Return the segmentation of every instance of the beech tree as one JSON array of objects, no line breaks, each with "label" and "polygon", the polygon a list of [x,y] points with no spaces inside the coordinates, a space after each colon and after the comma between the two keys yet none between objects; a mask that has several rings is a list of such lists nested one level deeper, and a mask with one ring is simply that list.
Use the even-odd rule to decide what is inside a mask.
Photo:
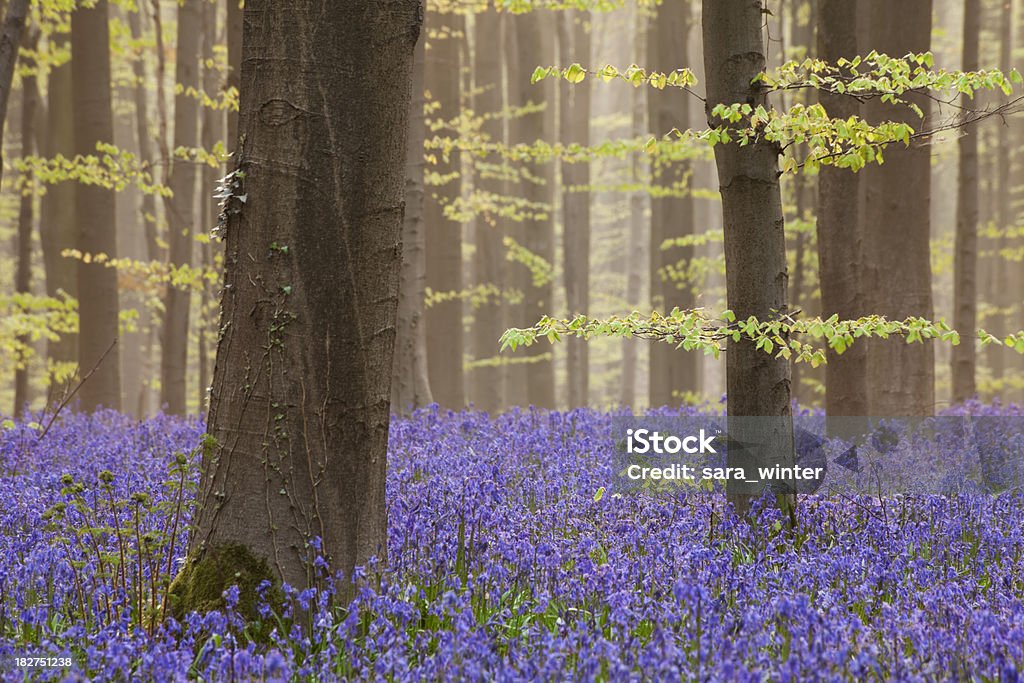
[{"label": "beech tree", "polygon": [[257,581],[276,577],[296,586],[311,585],[313,557],[319,553],[348,579],[373,556],[386,560],[385,481],[390,389],[401,256],[400,234],[404,210],[406,144],[414,52],[424,12],[420,0],[367,3],[306,0],[285,4],[263,0],[246,2],[241,69],[240,130],[236,170],[223,180],[225,270],[221,324],[195,520],[188,558],[172,589],[177,612],[217,605],[225,587],[237,583],[250,601]]},{"label": "beech tree", "polygon": [[[78,394],[82,409],[91,410],[101,406],[116,409],[121,408],[120,358],[117,343],[119,332],[119,297],[116,271],[98,262],[82,259],[77,262],[77,285],[79,304],[78,362],[81,373],[92,373]],[[71,67],[74,149],[80,155],[95,154],[97,143],[113,143],[113,118],[111,104],[111,75],[109,41],[108,4],[106,0],[98,0],[92,7],[81,6],[72,11],[71,32],[72,54]],[[75,222],[78,227],[76,245],[81,252],[116,257],[116,215],[114,191],[101,186],[81,184],[75,190]]]}]

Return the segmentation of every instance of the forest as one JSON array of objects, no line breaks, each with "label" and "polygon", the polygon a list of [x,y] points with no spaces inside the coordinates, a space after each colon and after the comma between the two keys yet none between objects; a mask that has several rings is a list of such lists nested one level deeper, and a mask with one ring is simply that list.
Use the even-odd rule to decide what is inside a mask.
[{"label": "forest", "polygon": [[2,680],[203,681],[414,680],[1017,681],[1024,672],[1024,156],[1024,1],[1003,0],[0,0],[0,636]]}]

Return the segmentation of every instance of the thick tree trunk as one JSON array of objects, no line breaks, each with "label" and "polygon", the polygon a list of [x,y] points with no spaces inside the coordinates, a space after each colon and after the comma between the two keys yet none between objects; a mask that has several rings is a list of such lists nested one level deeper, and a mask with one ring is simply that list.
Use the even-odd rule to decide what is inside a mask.
[{"label": "thick tree trunk", "polygon": [[[714,147],[723,206],[728,306],[741,321],[752,315],[764,322],[787,310],[787,270],[785,238],[778,165],[779,148],[774,144],[758,142],[745,146],[730,143]],[[740,442],[759,444],[761,455],[753,461],[763,465],[793,465],[793,442],[790,373],[789,362],[757,349],[747,338],[728,346],[727,390],[730,437]],[[703,0],[703,38],[709,125],[721,124],[709,115],[714,104],[744,102],[756,107],[767,103],[764,93],[750,81],[766,67],[762,5],[745,0]],[[740,513],[747,511],[751,498],[761,492],[757,487],[729,481],[729,499]],[[731,447],[728,456],[730,466],[750,467],[753,463]],[[791,509],[792,495],[778,495],[778,504]]]},{"label": "thick tree trunk", "polygon": [[[696,306],[692,283],[672,281],[665,276],[664,269],[677,263],[685,264],[695,256],[693,246],[662,248],[665,240],[692,235],[694,222],[694,202],[691,194],[681,197],[651,197],[650,269],[650,294],[652,307],[663,313],[670,312],[673,308],[690,309]],[[652,407],[679,403],[678,393],[700,391],[700,354],[683,352],[664,342],[650,345],[649,398]],[[688,2],[661,3],[651,25],[648,42],[648,68],[666,72],[682,67],[686,59],[691,25],[691,10]],[[674,128],[685,130],[689,124],[690,94],[676,88],[648,92],[649,120],[653,135],[660,136],[667,134]],[[693,166],[687,162],[655,163],[653,169],[655,186],[665,188],[681,185],[688,188]]]},{"label": "thick tree trunk", "polygon": [[[530,103],[547,103],[543,111],[513,119],[511,123],[513,142],[533,142],[537,140],[553,140],[556,126],[554,84],[549,80],[540,85],[532,85],[529,79],[536,64],[551,63],[554,59],[555,32],[550,21],[539,12],[531,12],[515,18],[517,67],[514,71],[510,69],[509,86],[514,106],[524,106]],[[553,209],[555,197],[555,169],[553,163],[533,164],[523,162],[533,180],[527,179],[523,184],[523,195],[529,202],[550,206],[543,217],[524,221],[521,227],[524,247],[550,264],[554,265],[554,230]],[[527,394],[526,403],[533,406],[553,409],[556,405],[552,346],[537,344],[526,348],[523,354],[532,358],[525,366],[509,366],[511,372],[525,374]],[[553,281],[538,285],[533,282],[522,265],[512,266],[521,274],[525,293],[523,326],[532,325],[545,314],[552,314]],[[520,401],[509,398],[511,405],[519,405]]]},{"label": "thick tree trunk", "polygon": [[[92,410],[101,406],[116,409],[121,408],[120,358],[117,346],[119,310],[117,272],[100,263],[82,261],[77,264],[79,315],[78,357],[81,374],[93,373],[78,392],[81,409]],[[79,155],[95,154],[97,142],[113,143],[113,120],[111,102],[108,5],[106,0],[98,0],[93,7],[81,7],[72,12],[72,49],[71,72],[74,112],[74,148]],[[75,194],[75,220],[77,224],[77,248],[83,252],[116,257],[116,213],[114,192],[98,186],[78,185]]]},{"label": "thick tree trunk", "polygon": [[[817,222],[817,234],[822,314],[826,317],[836,314],[843,320],[856,319],[868,311],[863,311],[863,223],[860,213],[860,187],[862,176],[843,169],[827,166],[820,169]],[[827,416],[867,416],[869,412],[867,398],[867,351],[864,344],[855,344],[840,355],[830,348],[826,350],[825,381],[826,385],[825,406]],[[858,55],[857,34],[857,6],[845,0],[820,0],[818,39],[819,58],[831,63]],[[844,119],[859,114],[860,106],[853,98],[821,92],[820,101],[832,119]]]},{"label": "thick tree trunk", "polygon": [[[503,139],[502,119],[495,117],[504,107],[502,88],[502,52],[494,47],[502,44],[502,18],[496,12],[488,11],[475,16],[474,72],[476,76],[476,92],[473,109],[479,115],[492,115],[481,127],[481,133],[498,142]],[[477,218],[474,229],[473,282],[474,286],[492,286],[500,290],[505,286],[505,251],[499,229],[481,216]],[[490,297],[474,309],[471,355],[478,361],[495,357],[497,350],[497,340],[505,329],[505,307],[500,296]],[[475,366],[471,373],[471,399],[477,409],[492,412],[498,410],[503,404],[505,374],[500,367],[492,365]],[[481,176],[476,183],[478,190],[501,194],[505,189],[501,181]]]},{"label": "thick tree trunk", "polygon": [[[590,163],[562,163],[563,247],[563,275],[569,316],[589,313],[590,263],[590,192],[579,190],[590,185]],[[587,79],[572,87],[560,87],[559,122],[561,142],[568,144],[575,143],[585,146],[589,144],[591,80]],[[589,14],[563,10],[558,16],[559,64],[566,65],[577,63],[588,66],[591,62],[590,53]],[[566,344],[567,353],[568,409],[588,405],[589,373],[589,346],[585,340],[567,339]],[[635,365],[632,376],[635,382]]]},{"label": "thick tree trunk", "polygon": [[[166,292],[161,365],[161,400],[170,414],[182,415],[186,412],[186,387],[191,291],[168,285]],[[192,261],[196,174],[196,165],[188,161],[178,160],[173,163],[169,182],[173,195],[165,203],[169,234],[169,263],[178,267],[190,265]],[[175,82],[185,90],[198,88],[201,26],[201,0],[186,0],[178,7]],[[174,129],[174,148],[198,146],[198,101],[184,91],[175,96]]]},{"label": "thick tree trunk", "polygon": [[[862,278],[869,286],[867,300],[870,312],[896,319],[915,316],[931,319],[933,315],[930,254],[930,152],[927,146],[906,148],[892,144],[885,151],[885,165],[867,168],[862,182],[866,183],[865,243],[867,250]],[[910,416],[931,415],[934,411],[934,347],[932,343],[906,344],[901,338],[868,342],[868,389],[870,414],[877,416]],[[932,0],[907,0],[897,3],[886,0],[871,0],[871,48],[895,56],[930,50]],[[874,100],[867,107],[870,121],[888,120],[903,121],[918,129],[922,121],[907,107],[897,107]],[[930,110],[929,100],[922,96],[914,98],[927,117]]]},{"label": "thick tree trunk", "polygon": [[[414,49],[423,17],[419,0],[364,4],[306,0],[283,4],[266,0],[247,0],[242,70],[239,170],[245,174],[228,205],[221,335],[215,364],[208,432],[213,442],[204,453],[196,523],[187,564],[174,585],[176,613],[212,601],[243,572],[243,593],[248,595],[260,579],[270,574],[297,586],[309,585],[314,537],[322,538],[322,555],[348,579],[373,556],[386,560],[385,482],[390,390],[400,269],[407,130]],[[206,581],[206,568],[217,576]]]},{"label": "thick tree trunk", "polygon": [[[954,259],[954,309],[953,326],[962,333],[961,344],[952,348],[952,395],[954,402],[962,402],[976,395],[976,376],[977,350],[973,332],[977,326],[977,262],[978,240],[978,138],[976,130],[972,128],[959,138],[959,168],[956,235]],[[979,45],[981,0],[966,0],[964,8],[962,70],[977,70],[979,66]],[[961,104],[966,107],[971,106],[970,98],[962,95]]]},{"label": "thick tree trunk", "polygon": [[392,409],[401,413],[428,405],[433,401],[429,387],[425,326],[423,318],[426,285],[425,234],[423,209],[425,160],[424,145],[426,134],[424,84],[424,67],[426,34],[420,36],[415,52],[406,165],[406,201],[402,232],[402,258],[391,396]]},{"label": "thick tree trunk", "polygon": [[[17,261],[15,281],[15,290],[20,293],[31,293],[32,237],[34,214],[34,179],[26,178],[27,183],[20,196],[17,232]],[[34,145],[36,109],[39,96],[36,76],[31,73],[25,75],[22,80],[21,136],[21,156],[26,157],[35,153]],[[20,415],[30,401],[28,367],[16,369],[13,414]],[[27,47],[34,49],[38,44],[38,34]],[[24,344],[29,344],[31,340],[24,336],[20,341]]]},{"label": "thick tree trunk", "polygon": [[[62,256],[62,251],[77,247],[77,229],[75,217],[75,205],[76,183],[64,182],[49,187],[41,199],[40,210],[40,236],[48,297],[56,297],[63,293],[77,299],[77,272],[73,262]],[[47,86],[46,131],[40,151],[50,159],[60,154],[70,159],[75,153],[73,132],[74,114],[72,98],[71,64],[51,66]],[[61,336],[60,340],[47,342],[47,362],[52,367],[66,366],[76,363],[78,356],[77,345],[78,335],[68,333]],[[67,36],[58,34],[49,38],[56,45],[67,44]],[[53,385],[50,393],[55,394],[60,388]]]},{"label": "thick tree trunk", "polygon": [[[426,235],[426,285],[435,292],[461,292],[463,288],[462,225],[444,216],[444,208],[461,195],[460,156],[454,151],[448,162],[438,156],[434,169],[440,178],[453,177],[442,185],[432,187],[425,197],[424,215]],[[433,398],[442,406],[459,409],[465,405],[463,299],[457,298],[432,305],[425,313],[428,380]],[[426,86],[436,106],[434,117],[441,121],[451,121],[460,113],[460,106],[461,32],[466,29],[462,15],[428,13],[427,24],[437,31],[444,25],[449,29],[444,35],[432,38],[426,58],[425,75]],[[444,128],[438,134],[455,135],[454,131]]]}]

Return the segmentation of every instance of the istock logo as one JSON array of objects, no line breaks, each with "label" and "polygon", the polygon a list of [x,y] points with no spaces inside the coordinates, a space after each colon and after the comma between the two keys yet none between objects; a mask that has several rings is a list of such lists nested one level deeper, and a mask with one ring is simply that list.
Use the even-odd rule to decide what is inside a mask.
[{"label": "istock logo", "polygon": [[714,435],[707,435],[705,429],[700,429],[699,434],[687,436],[683,438],[673,435],[664,436],[658,431],[652,432],[645,428],[635,429],[629,428],[627,432],[627,453],[634,454],[677,454],[681,452],[689,454],[718,454],[713,445]]}]

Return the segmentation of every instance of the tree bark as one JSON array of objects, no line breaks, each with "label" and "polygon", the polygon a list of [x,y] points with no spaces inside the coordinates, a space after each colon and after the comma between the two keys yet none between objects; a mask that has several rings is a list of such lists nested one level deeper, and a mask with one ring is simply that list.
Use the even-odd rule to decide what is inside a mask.
[{"label": "tree bark", "polygon": [[[207,402],[212,373],[212,361],[210,350],[213,337],[212,333],[216,322],[212,316],[211,305],[215,300],[217,287],[206,282],[201,293],[197,329],[197,363],[199,370],[198,395],[198,411],[204,414],[208,408]],[[203,90],[212,95],[220,86],[218,69],[213,64],[214,52],[218,39],[217,4],[206,2],[202,10],[202,36]],[[215,224],[217,211],[213,195],[218,179],[223,173],[206,163],[202,168],[197,207],[198,223],[200,231],[208,233]],[[204,106],[201,111],[201,144],[204,150],[211,150],[217,142],[223,140],[225,119],[223,112]],[[212,268],[215,261],[215,251],[220,253],[220,244],[207,241],[199,245],[203,269]]]},{"label": "tree bark", "polygon": [[[419,0],[364,4],[301,0],[286,5],[268,0],[247,1],[242,69],[239,169],[244,175],[228,204],[221,334],[214,372],[208,433],[213,440],[204,451],[195,530],[187,564],[174,585],[176,611],[212,600],[244,569],[249,579],[242,591],[250,595],[259,579],[271,574],[295,586],[309,586],[314,537],[322,539],[322,556],[348,579],[374,556],[386,562],[385,482],[390,390],[401,257],[400,234],[404,209],[406,141],[414,50],[423,14]],[[195,578],[226,563],[229,567],[213,584]]]},{"label": "tree bark", "polygon": [[[563,275],[569,316],[589,313],[591,228],[590,221],[590,190],[582,190],[590,185],[591,170],[589,162],[562,165],[563,249]],[[576,143],[585,146],[589,144],[591,81],[587,79],[572,87],[560,87],[559,122],[561,141],[566,144]],[[576,63],[588,66],[591,62],[591,42],[588,27],[589,13],[563,11],[558,14],[558,26],[559,64],[566,65]],[[568,404],[569,409],[588,405],[589,377],[589,345],[584,339],[567,339],[566,344],[567,356]]]},{"label": "tree bark", "polygon": [[[120,356],[117,346],[119,306],[117,272],[99,263],[80,260],[77,264],[79,315],[78,361],[81,373],[93,373],[78,392],[81,409],[88,410],[104,407],[119,410],[121,406]],[[93,7],[80,7],[72,12],[72,55],[71,66],[74,118],[74,146],[77,154],[96,154],[96,143],[113,143],[113,122],[111,100],[108,7],[107,0],[98,0]],[[77,228],[77,246],[80,251],[116,258],[116,213],[114,192],[98,186],[79,185],[74,193]]]},{"label": "tree bark", "polygon": [[[778,166],[779,146],[761,141],[742,147],[734,143],[717,145],[714,149],[722,199],[728,306],[740,321],[754,315],[760,320],[769,320],[787,310],[787,266],[784,224]],[[740,442],[761,444],[757,465],[793,465],[793,436],[789,361],[755,348],[754,342],[745,338],[728,346],[727,393],[730,437]],[[709,114],[716,103],[747,103],[753,106],[766,105],[766,94],[751,81],[766,68],[762,5],[745,0],[703,0],[703,40],[709,126],[721,124]],[[761,485],[747,485],[730,479],[727,495],[739,514],[747,511],[751,498],[763,492]],[[729,466],[749,467],[753,464],[737,450],[728,449]],[[793,496],[779,493],[777,503],[792,511]]]},{"label": "tree bark", "polygon": [[[894,319],[916,316],[931,319],[933,315],[930,254],[930,152],[927,146],[905,148],[891,144],[885,151],[885,165],[867,168],[862,182],[866,183],[865,244],[867,249],[863,279],[869,286],[867,297],[870,312]],[[901,339],[868,341],[868,382],[869,412],[875,416],[926,416],[934,413],[934,347],[932,343],[907,344]],[[901,56],[909,52],[923,52],[930,49],[932,0],[907,0],[897,3],[886,0],[871,0],[871,47],[889,55]],[[903,121],[918,129],[922,121],[907,107],[897,107],[874,100],[867,105],[869,121],[884,120]],[[929,100],[922,95],[913,99],[928,117],[930,110]]]},{"label": "tree bark", "polygon": [[[976,374],[977,350],[973,332],[977,327],[978,186],[978,137],[975,128],[970,128],[959,139],[959,170],[957,208],[956,239],[954,258],[954,311],[953,326],[962,333],[961,343],[953,348],[951,364],[954,402],[961,402],[976,396]],[[979,66],[979,42],[981,11],[981,0],[966,0],[964,7],[962,70],[977,70]],[[971,100],[965,95],[961,95],[961,106],[971,107]]]},{"label": "tree bark", "polygon": [[[1011,245],[1007,233],[1013,230],[1015,226],[1012,216],[1011,196],[1012,178],[1010,172],[1010,126],[1005,123],[998,127],[998,137],[996,157],[997,186],[996,227],[1000,231],[993,266],[993,275],[996,285],[994,303],[997,312],[988,331],[1001,339],[1009,332],[1017,331],[1010,328],[1013,318],[1012,312],[1015,306],[1020,306],[1021,292],[1013,292],[1010,286],[1012,269],[1010,261],[1001,253]],[[1001,0],[998,13],[1000,42],[999,66],[1007,72],[1013,67],[1013,0]],[[1013,366],[1010,361],[1010,352],[1004,347],[993,346],[992,363],[992,374],[1002,398],[1009,398],[1010,390],[1006,380],[1013,375]]]},{"label": "tree bark", "polygon": [[[47,296],[58,297],[63,293],[76,300],[78,294],[77,271],[73,263],[61,255],[63,251],[77,247],[77,231],[75,211],[76,182],[62,182],[49,187],[41,199],[40,208],[40,236],[45,274]],[[74,114],[70,63],[51,67],[47,85],[46,133],[40,146],[42,151],[49,159],[60,155],[71,158],[75,152],[73,131]],[[47,361],[51,368],[74,364],[78,357],[78,334],[62,334],[59,340],[47,342]],[[68,35],[55,34],[49,38],[56,45],[68,42]],[[56,383],[50,389],[51,395],[60,390]]]},{"label": "tree bark", "polygon": [[[494,47],[502,44],[502,18],[495,12],[487,11],[475,16],[474,72],[477,78],[473,109],[477,115],[492,115],[482,126],[480,131],[494,141],[503,140],[503,128],[501,119],[495,116],[503,109],[502,78],[502,53]],[[499,229],[481,216],[476,219],[474,229],[473,284],[477,286],[493,286],[500,290],[505,286],[505,253]],[[505,308],[499,295],[475,307],[472,331],[472,357],[478,361],[495,357],[497,349],[497,340],[505,329]],[[497,411],[503,404],[505,373],[496,365],[475,366],[470,375],[472,401],[477,409],[492,412]],[[478,189],[499,194],[504,191],[504,184],[496,179],[480,176],[476,184]]]},{"label": "tree bark", "polygon": [[[239,90],[242,55],[243,11],[241,5],[242,0],[227,0],[226,23],[226,34],[228,69],[226,86]],[[238,111],[230,110],[227,113],[227,129],[226,146],[229,152],[235,152],[238,144],[238,129],[239,115]]]},{"label": "tree bark", "polygon": [[[454,202],[461,195],[460,156],[454,151],[447,162],[438,155],[434,169],[441,178],[455,176],[441,185],[433,186],[425,197],[424,215],[426,235],[426,284],[433,292],[459,292],[463,291],[462,225],[444,216],[444,207]],[[456,296],[453,300],[436,303],[425,311],[428,381],[434,400],[444,407],[459,409],[465,405],[463,301]],[[443,23],[448,29],[447,35],[432,38],[426,57],[425,72],[426,85],[437,108],[434,115],[439,121],[451,121],[461,112],[460,97],[461,46],[465,40],[459,35],[466,29],[462,15],[428,13],[427,24],[438,31]],[[444,127],[439,134],[454,135],[455,131]]]},{"label": "tree bark", "polygon": [[[665,240],[693,235],[694,201],[688,190],[685,197],[651,197],[650,265],[650,291],[652,308],[663,313],[670,312],[673,308],[690,309],[695,306],[694,283],[673,281],[666,276],[664,269],[679,263],[685,266],[694,256],[693,246],[662,248]],[[666,343],[654,343],[650,345],[649,398],[651,406],[680,404],[680,392],[700,392],[700,354],[683,352]],[[688,1],[660,4],[650,28],[648,47],[648,69],[667,72],[681,67],[686,59],[692,19]],[[674,128],[685,130],[689,124],[690,94],[676,88],[648,92],[649,120],[653,135],[660,136],[667,134]],[[689,187],[692,165],[688,162],[654,163],[654,186],[662,188]]]},{"label": "tree bark", "polygon": [[425,169],[424,146],[426,134],[424,76],[426,34],[420,36],[415,53],[412,83],[412,95],[409,119],[409,135],[406,159],[406,202],[402,233],[402,254],[394,361],[391,389],[391,404],[393,409],[401,413],[428,405],[433,401],[429,384],[425,330],[423,317],[426,292],[426,267],[424,215],[424,175]]},{"label": "tree bark", "polygon": [[[845,169],[826,166],[819,170],[817,233],[822,313],[825,318],[835,314],[842,320],[855,319],[868,312],[863,310],[864,254],[863,222],[861,217],[860,186],[863,174],[855,174]],[[825,403],[826,414],[830,416],[867,416],[869,411],[867,397],[867,351],[864,344],[854,344],[841,355],[829,347],[826,352],[825,382],[826,386]],[[858,55],[856,5],[845,0],[820,0],[818,39],[819,58],[834,64],[841,58],[852,58]],[[845,119],[860,113],[860,106],[853,98],[821,91],[820,102],[832,119]]]},{"label": "tree bark", "polygon": [[[28,177],[20,198],[17,231],[17,260],[15,280],[15,290],[20,293],[31,293],[32,237],[34,214],[35,183],[33,178]],[[26,157],[34,154],[35,127],[36,109],[39,96],[36,77],[33,72],[22,77],[21,129],[21,156]],[[13,415],[21,415],[30,401],[28,367],[21,367],[16,370]],[[38,44],[38,33],[28,43],[27,48],[34,49]],[[23,337],[20,342],[27,345],[31,340],[27,337]]]},{"label": "tree bark", "polygon": [[[191,300],[191,290],[169,285],[166,292],[161,365],[161,400],[169,414],[183,415],[186,411],[186,381]],[[195,197],[197,169],[194,163],[179,159],[172,162],[169,183],[174,196],[164,201],[168,223],[169,262],[174,267],[188,266],[192,263]],[[201,0],[186,0],[178,6],[175,83],[185,90],[198,88],[201,26]],[[174,149],[196,147],[199,141],[197,100],[184,91],[175,96],[174,127]]]}]

